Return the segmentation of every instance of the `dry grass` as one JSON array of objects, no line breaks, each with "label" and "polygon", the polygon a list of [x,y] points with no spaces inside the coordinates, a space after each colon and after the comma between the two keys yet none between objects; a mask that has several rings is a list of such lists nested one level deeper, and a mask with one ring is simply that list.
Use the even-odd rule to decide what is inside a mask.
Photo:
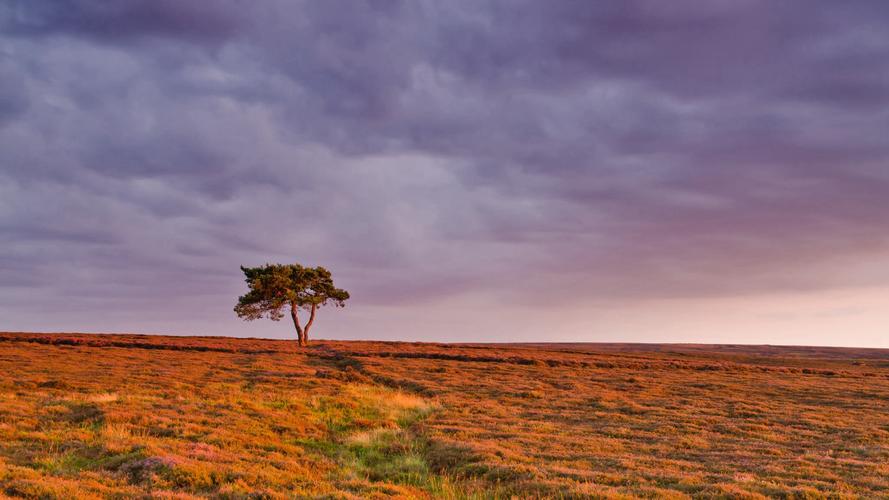
[{"label": "dry grass", "polygon": [[723,346],[529,345],[497,346],[323,341],[300,353],[291,342],[246,339],[14,334],[0,334],[0,495],[40,498],[75,498],[151,496],[172,498],[415,497],[488,498],[530,497],[889,498],[889,357],[887,351]]}]

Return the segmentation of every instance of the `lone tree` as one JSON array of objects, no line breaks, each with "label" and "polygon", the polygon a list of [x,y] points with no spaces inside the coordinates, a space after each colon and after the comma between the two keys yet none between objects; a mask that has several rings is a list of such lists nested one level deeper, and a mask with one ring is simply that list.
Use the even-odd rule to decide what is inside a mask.
[{"label": "lone tree", "polygon": [[[242,266],[249,289],[248,293],[240,297],[234,309],[238,316],[248,321],[267,317],[277,322],[284,316],[282,309],[289,306],[294,325],[298,335],[299,345],[304,346],[308,344],[308,333],[315,319],[317,307],[330,303],[342,308],[350,296],[348,292],[334,286],[330,272],[322,267],[309,268],[298,264],[267,264],[260,267],[249,268]],[[300,308],[311,311],[305,326],[300,325],[298,314]]]}]

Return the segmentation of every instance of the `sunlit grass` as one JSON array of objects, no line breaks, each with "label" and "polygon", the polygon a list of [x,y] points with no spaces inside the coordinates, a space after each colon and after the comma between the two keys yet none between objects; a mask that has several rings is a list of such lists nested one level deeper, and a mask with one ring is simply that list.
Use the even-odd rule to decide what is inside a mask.
[{"label": "sunlit grass", "polygon": [[288,343],[255,340],[68,336],[62,345],[0,341],[0,495],[35,498],[159,497],[180,498],[370,498],[375,497],[434,498],[737,497],[849,498],[889,496],[889,365],[882,358],[784,358],[766,353],[727,356],[698,351],[694,353],[553,351],[506,346],[443,346],[416,344],[321,342],[301,352]]}]

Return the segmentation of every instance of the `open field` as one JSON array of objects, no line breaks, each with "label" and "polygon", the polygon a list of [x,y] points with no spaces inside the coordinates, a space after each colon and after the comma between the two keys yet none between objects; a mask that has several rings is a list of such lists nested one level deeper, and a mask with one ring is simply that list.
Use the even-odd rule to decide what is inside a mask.
[{"label": "open field", "polygon": [[728,346],[588,344],[512,345],[462,345],[321,341],[300,352],[294,342],[250,339],[0,333],[0,494],[16,497],[75,498],[122,496],[257,498],[480,497],[694,497],[889,498],[889,350]]}]

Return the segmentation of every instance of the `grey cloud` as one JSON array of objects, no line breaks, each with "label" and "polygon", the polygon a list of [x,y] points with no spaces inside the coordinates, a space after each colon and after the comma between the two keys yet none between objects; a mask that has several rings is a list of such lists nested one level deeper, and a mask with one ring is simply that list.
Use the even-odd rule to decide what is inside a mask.
[{"label": "grey cloud", "polygon": [[144,36],[175,36],[190,39],[212,39],[225,38],[235,33],[239,23],[237,2],[219,1],[210,6],[172,0],[126,0],[110,3],[94,0],[65,0],[50,2],[33,2],[25,0],[13,0],[0,10],[0,24],[11,33],[23,35],[41,35],[68,34],[112,41]]},{"label": "grey cloud", "polygon": [[849,262],[885,251],[884,221],[889,216],[885,109],[889,40],[882,26],[889,14],[883,2],[583,2],[311,2],[215,3],[70,1],[58,3],[13,2],[0,9],[3,29],[0,101],[0,165],[6,202],[0,202],[0,231],[19,246],[1,251],[5,283],[28,283],[24,275],[52,275],[58,265],[77,266],[65,275],[92,286],[88,295],[202,297],[203,303],[238,290],[237,265],[284,259],[328,264],[369,304],[435,303],[478,293],[521,304],[540,297],[539,283],[552,283],[548,301],[714,295],[887,283],[885,273],[842,274]]}]

